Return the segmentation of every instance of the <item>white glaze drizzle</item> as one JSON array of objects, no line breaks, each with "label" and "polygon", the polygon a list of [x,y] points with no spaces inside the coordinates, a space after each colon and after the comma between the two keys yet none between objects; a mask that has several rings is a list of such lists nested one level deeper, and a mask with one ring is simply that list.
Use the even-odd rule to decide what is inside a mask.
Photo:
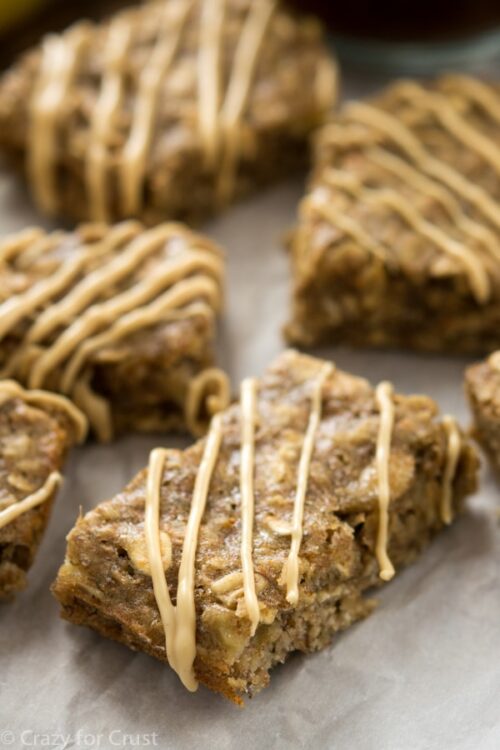
[{"label": "white glaze drizzle", "polygon": [[50,214],[56,213],[58,202],[54,166],[56,162],[57,138],[57,126],[77,64],[79,56],[87,38],[87,28],[83,25],[79,25],[63,35],[51,35],[46,38],[42,47],[42,58],[39,68],[40,72],[31,104],[31,114],[28,135],[28,171],[32,183],[35,199],[42,210]]},{"label": "white glaze drizzle", "polygon": [[379,147],[374,147],[366,151],[366,157],[375,164],[404,181],[423,196],[430,197],[437,202],[455,224],[467,235],[472,239],[482,244],[492,257],[500,262],[500,247],[496,236],[490,228],[475,221],[463,213],[462,207],[451,191],[444,186],[435,182],[410,164],[389,151]]},{"label": "white glaze drizzle", "polygon": [[207,168],[214,168],[219,148],[219,133],[218,129],[219,107],[221,95],[221,45],[222,41],[225,0],[202,0],[200,20],[200,47],[198,57],[198,90],[199,126]]},{"label": "white glaze drizzle", "polygon": [[190,380],[185,405],[185,420],[188,428],[195,436],[204,434],[206,425],[202,413],[204,407],[210,418],[227,407],[230,401],[230,384],[227,374],[219,368],[207,368]]},{"label": "white glaze drizzle", "polygon": [[95,106],[90,125],[92,136],[89,143],[86,165],[86,178],[87,192],[90,202],[90,215],[99,221],[108,221],[110,213],[108,204],[107,175],[108,141],[112,131],[114,119],[122,101],[124,84],[123,69],[129,49],[132,29],[129,23],[120,16],[110,24],[104,55],[103,74],[100,92]]},{"label": "white glaze drizzle", "polygon": [[379,575],[382,580],[387,581],[394,577],[395,571],[387,553],[388,532],[390,493],[389,466],[392,434],[394,422],[393,385],[388,382],[382,382],[377,386],[375,394],[376,401],[380,414],[380,421],[376,449],[376,467],[378,487],[378,496],[379,518],[376,543],[376,555],[379,566]]},{"label": "white glaze drizzle", "polygon": [[[500,211],[497,205],[482,188],[469,182],[458,172],[441,160],[432,156],[403,121],[373,105],[362,102],[350,102],[343,108],[347,123],[359,123],[382,134],[399,148],[409,160],[409,164],[382,146],[375,146],[367,139],[365,150],[367,157],[419,190],[430,195],[441,204],[465,234],[479,242],[496,265],[500,256],[499,248],[493,233],[465,215],[453,194],[469,202],[498,228],[500,228]],[[387,191],[379,191],[385,193],[385,202],[416,230],[447,252],[456,256],[463,264],[476,300],[481,304],[488,302],[491,286],[484,259],[466,245],[446,236],[442,229],[430,223],[399,193],[390,196]],[[454,120],[453,130],[459,130],[462,141],[476,150],[480,149],[485,159],[487,150],[490,160],[500,163],[500,151],[493,142],[478,144],[477,139],[471,144],[472,128],[447,103],[445,97],[436,95],[431,100],[432,110],[451,109]],[[363,230],[359,223],[336,209],[324,211],[322,216],[347,234],[357,238],[361,245],[373,252],[373,238],[358,233]],[[415,84],[401,84],[397,90],[413,104],[417,98],[423,99],[419,92],[427,93]],[[322,142],[328,143],[329,133],[335,134],[336,125],[324,127]],[[411,162],[417,165],[422,174],[412,167]]]},{"label": "white glaze drizzle", "polygon": [[[193,669],[196,652],[196,616],[194,598],[196,548],[201,522],[209,495],[210,485],[218,458],[223,435],[223,414],[218,414],[212,421],[197,474],[183,545],[177,588],[177,606],[172,605],[166,581],[160,543],[160,493],[167,449],[156,449],[151,453],[147,477],[145,527],[146,544],[154,592],[164,631],[168,661],[188,689],[195,690],[198,684]],[[231,602],[243,595],[253,637],[260,619],[260,610],[257,598],[253,559],[254,474],[255,468],[255,426],[257,415],[257,380],[248,378],[241,383],[240,398],[240,428],[241,432],[240,475],[242,530],[241,553],[242,571],[233,571],[212,582],[210,587],[214,594],[221,596],[228,595]],[[292,525],[281,526],[269,525],[274,534],[292,536],[290,553],[282,572],[280,583],[287,582],[287,601],[296,606],[298,599],[298,566],[289,565],[291,557],[297,560],[302,536],[304,504],[317,430],[321,420],[322,396],[325,383],[336,368],[332,363],[325,363],[316,377],[313,387],[308,424],[302,447],[297,474],[297,484]],[[376,555],[380,569],[380,577],[386,581],[393,577],[395,570],[387,554],[388,528],[388,511],[390,500],[389,465],[395,414],[393,385],[383,381],[376,387],[375,398],[380,414],[375,460],[378,488],[379,521],[376,543]],[[460,432],[453,418],[445,416],[442,422],[447,438],[446,459],[442,478],[441,515],[444,522],[451,522],[451,493],[461,448]]]},{"label": "white glaze drizzle", "polygon": [[303,533],[303,524],[304,508],[312,458],[317,430],[321,420],[322,396],[325,383],[334,370],[334,366],[328,362],[322,367],[315,383],[311,399],[311,409],[307,428],[302,448],[297,475],[297,486],[294,505],[291,533],[291,545],[289,554],[283,570],[287,591],[286,598],[289,603],[296,607],[299,597],[299,554]]},{"label": "white glaze drizzle", "polygon": [[6,508],[0,511],[0,529],[1,529],[32,509],[45,502],[51,497],[53,493],[62,482],[62,478],[59,472],[55,471],[50,473],[43,485],[39,489],[22,500],[16,502],[13,497],[13,503]]},{"label": "white glaze drizzle", "polygon": [[[454,257],[461,262],[467,274],[472,291],[478,303],[484,303],[488,300],[490,293],[490,284],[488,275],[482,263],[478,260],[478,256],[468,247],[446,234],[441,228],[427,220],[410,201],[399,192],[390,188],[374,189],[364,187],[353,174],[330,168],[324,171],[322,177],[326,184],[335,188],[346,190],[359,199],[372,205],[390,208],[418,234],[431,242],[445,253]],[[361,244],[369,249],[374,241],[370,238],[370,245]],[[366,238],[359,236],[359,241]]]},{"label": "white glaze drizzle", "polygon": [[446,452],[446,461],[443,476],[440,510],[441,519],[446,524],[450,524],[453,519],[452,494],[453,486],[453,481],[455,477],[462,444],[460,431],[455,419],[449,415],[445,415],[442,420],[442,424],[446,434],[447,443]]},{"label": "white glaze drizzle", "polygon": [[[240,124],[250,93],[260,49],[276,5],[275,0],[254,0],[249,7],[236,48],[226,93],[221,102],[221,59],[225,0],[201,0],[198,63],[198,119],[204,157],[208,168],[217,169],[217,193],[220,201],[226,202],[233,190],[240,146]],[[61,35],[52,35],[45,40],[40,68],[32,103],[28,149],[28,166],[37,200],[42,209],[52,214],[57,212],[58,202],[55,167],[57,160],[56,131],[72,81],[76,74],[81,51],[90,37],[86,25]],[[140,75],[129,133],[122,149],[116,158],[121,177],[119,181],[121,212],[126,215],[139,214],[143,203],[143,189],[149,151],[152,143],[163,81],[174,63],[182,42],[185,28],[195,4],[194,0],[188,0],[173,11],[173,5],[167,2],[158,20],[158,34],[149,59]],[[129,19],[120,16],[110,24],[103,54],[102,80],[89,126],[92,136],[85,160],[85,181],[90,215],[97,220],[108,220],[111,212],[108,167],[110,160],[109,150],[114,121],[124,99],[126,59],[132,42],[133,28]],[[325,62],[319,69],[315,86],[319,103],[328,101],[336,84],[336,75]]]},{"label": "white glaze drizzle", "polygon": [[156,113],[161,86],[167,71],[171,65],[181,40],[184,26],[192,9],[193,2],[187,2],[183,4],[175,18],[171,19],[171,5],[167,2],[164,7],[164,13],[159,20],[159,28],[157,40],[148,62],[141,73],[134,109],[130,133],[123,149],[121,167],[122,210],[125,215],[134,215],[141,209],[143,180],[148,153],[152,139]]},{"label": "white glaze drizzle", "polygon": [[410,81],[399,84],[398,89],[398,95],[407,100],[418,109],[424,109],[430,112],[450,134],[470,149],[474,151],[498,173],[500,173],[500,149],[492,140],[483,135],[472,126],[459,114],[442,94],[427,91],[419,84]]},{"label": "white glaze drizzle", "polygon": [[150,457],[147,482],[145,520],[145,532],[148,557],[152,578],[153,588],[165,635],[166,652],[169,663],[188,690],[195,691],[198,686],[193,667],[196,654],[196,616],[194,595],[196,551],[200,527],[208,496],[210,484],[219,452],[222,438],[222,418],[217,414],[213,419],[205,444],[204,452],[196,478],[188,521],[186,528],[178,577],[176,606],[172,605],[163,567],[161,552],[159,521],[160,515],[160,493],[165,460],[168,451],[155,448]]},{"label": "white glaze drizzle", "polygon": [[351,102],[344,108],[344,113],[349,121],[361,123],[372,129],[380,132],[403,151],[409,159],[415,163],[422,171],[432,178],[444,184],[463,199],[469,202],[498,228],[500,228],[500,209],[497,203],[491,199],[484,189],[470,182],[450,165],[432,156],[407,126],[394,116],[369,104],[361,102]]},{"label": "white glaze drizzle", "polygon": [[221,161],[217,188],[219,199],[222,203],[226,202],[234,189],[234,180],[240,145],[240,123],[249,94],[254,75],[259,52],[269,23],[275,8],[275,0],[252,0],[249,12],[243,26],[234,58],[226,95],[220,114],[220,125],[224,150]]},{"label": "white glaze drizzle", "polygon": [[454,93],[461,95],[465,94],[467,98],[473,102],[477,106],[481,107],[486,114],[496,121],[500,123],[500,98],[494,89],[480,80],[463,74],[447,74],[441,78],[441,84],[446,90],[450,90]]},{"label": "white glaze drizzle", "polygon": [[247,378],[241,382],[240,399],[241,423],[241,452],[240,475],[241,510],[241,558],[245,604],[247,612],[251,625],[251,634],[253,637],[260,620],[260,610],[256,592],[253,557],[254,492],[255,450],[255,425],[257,414],[257,384],[255,378]]},{"label": "white glaze drizzle", "polygon": [[19,398],[26,403],[41,406],[49,411],[53,408],[62,411],[73,425],[75,432],[75,438],[78,443],[84,442],[88,429],[88,423],[84,414],[70,401],[65,397],[61,395],[41,390],[28,390],[23,388],[19,383],[9,380],[4,380],[0,382],[0,400],[4,393],[8,397]]},{"label": "white glaze drizzle", "polygon": [[329,193],[321,188],[313,191],[310,195],[306,197],[302,203],[302,210],[305,215],[310,215],[317,216],[327,221],[338,230],[356,241],[362,247],[379,259],[385,261],[390,255],[389,250],[366,231],[359,222],[349,216],[333,204],[329,199]]},{"label": "white glaze drizzle", "polygon": [[[20,345],[4,366],[2,376],[25,378],[31,388],[40,388],[58,367],[58,389],[71,396],[77,390],[80,405],[88,404],[87,414],[95,431],[103,441],[112,435],[111,414],[102,399],[91,391],[89,381],[79,384],[85,377],[84,368],[89,359],[107,346],[121,340],[130,334],[175,318],[203,315],[212,316],[221,306],[221,283],[224,271],[223,262],[207,243],[206,247],[186,230],[175,224],[165,224],[145,232],[133,221],[112,228],[95,246],[84,246],[78,255],[61,264],[50,277],[34,284],[28,290],[5,301],[0,307],[0,339],[10,333],[20,321],[30,319],[30,325]],[[141,275],[144,264],[164,249],[166,243],[180,237],[186,241],[185,250],[159,261],[149,274]],[[110,298],[99,301],[112,285],[125,282],[131,276],[134,283]],[[209,413],[215,413],[217,396],[215,386],[222,383],[222,376],[217,380],[214,374]],[[78,281],[88,263],[98,266]],[[17,247],[11,243],[8,252],[17,253]],[[56,336],[49,344],[43,343],[56,332]],[[34,314],[41,307],[46,307],[38,317]],[[109,258],[120,247],[119,254]]]},{"label": "white glaze drizzle", "polygon": [[[63,393],[70,393],[83,366],[90,356],[104,347],[113,344],[131,334],[162,322],[166,322],[172,318],[179,319],[179,308],[183,308],[186,316],[191,315],[193,311],[189,304],[198,299],[205,299],[209,305],[204,307],[203,312],[214,308],[219,290],[215,281],[205,276],[194,276],[189,279],[180,281],[173,287],[149,304],[125,314],[105,332],[82,341],[77,350],[69,359],[61,377],[61,389]],[[193,312],[199,316],[201,307],[197,306]]]},{"label": "white glaze drizzle", "polygon": [[0,263],[5,263],[13,259],[24,252],[28,248],[44,237],[44,231],[37,227],[29,227],[11,236],[5,238],[0,241]]}]

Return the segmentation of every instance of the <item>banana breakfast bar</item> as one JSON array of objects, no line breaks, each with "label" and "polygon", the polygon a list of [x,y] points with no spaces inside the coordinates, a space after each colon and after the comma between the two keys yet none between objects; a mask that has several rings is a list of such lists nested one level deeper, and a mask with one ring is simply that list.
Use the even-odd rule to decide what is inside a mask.
[{"label": "banana breakfast bar", "polygon": [[290,244],[294,282],[293,309],[286,333],[290,341],[308,346],[324,342],[451,352],[490,352],[500,346],[500,90],[498,85],[461,75],[448,75],[426,84],[403,80],[392,85],[372,100],[348,102],[318,133],[315,143],[315,170]]},{"label": "banana breakfast bar", "polygon": [[12,164],[26,176],[39,208],[47,213],[82,220],[116,220],[137,216],[150,225],[168,218],[194,220],[212,213],[235,199],[288,174],[306,163],[308,134],[323,120],[336,99],[336,68],[316,21],[297,17],[275,0],[165,0],[145,3],[120,12],[102,24],[79,23],[62,34],[46,36],[41,45],[24,56],[0,81],[0,147]]},{"label": "banana breakfast bar", "polygon": [[326,647],[337,633],[374,609],[364,592],[390,579],[403,565],[410,563],[461,508],[464,498],[476,488],[477,457],[453,418],[439,415],[435,402],[424,396],[399,396],[386,381],[373,389],[366,380],[336,370],[331,363],[290,351],[281,355],[260,379],[243,380],[239,402],[213,418],[207,437],[184,451],[157,449],[151,453],[149,465],[118,495],[81,518],[69,535],[66,558],[52,590],[62,605],[62,617],[170,663],[188,689],[195,691],[198,681],[240,704],[244,695],[253,695],[268,683],[270,669],[294,651],[313,651]]},{"label": "banana breakfast bar", "polygon": [[229,387],[225,374],[212,366],[216,313],[221,309],[224,263],[221,252],[212,242],[181,225],[167,222],[147,231],[139,222],[130,221],[111,226],[100,224],[82,225],[73,232],[51,232],[31,227],[0,242],[0,377],[11,378],[30,388],[43,388],[69,396],[86,415],[94,434],[103,442],[126,430],[161,430],[186,427],[198,435],[204,431],[210,414],[228,403]]},{"label": "banana breakfast bar", "polygon": [[13,381],[2,380],[0,384],[0,600],[11,599],[14,594],[25,588],[27,580],[27,573],[31,566],[47,525],[57,490],[62,480],[61,471],[67,450],[74,442],[80,442],[85,438],[87,427],[86,419],[73,404],[61,396],[37,390],[27,391]]}]

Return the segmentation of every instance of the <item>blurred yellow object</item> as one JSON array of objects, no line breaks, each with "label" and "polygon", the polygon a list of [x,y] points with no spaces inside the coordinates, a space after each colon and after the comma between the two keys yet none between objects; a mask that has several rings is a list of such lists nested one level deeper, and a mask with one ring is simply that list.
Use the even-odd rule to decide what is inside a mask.
[{"label": "blurred yellow object", "polygon": [[41,6],[46,4],[48,0],[0,0],[0,34],[21,21],[32,13],[36,9]]}]

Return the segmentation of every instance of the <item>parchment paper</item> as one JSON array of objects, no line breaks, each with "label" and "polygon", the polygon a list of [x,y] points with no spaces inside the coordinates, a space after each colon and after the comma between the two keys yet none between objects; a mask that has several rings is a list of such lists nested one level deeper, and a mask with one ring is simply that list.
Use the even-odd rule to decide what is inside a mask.
[{"label": "parchment paper", "polygon": [[[157,437],[128,437],[111,446],[89,446],[74,451],[66,470],[66,482],[29,579],[29,588],[12,604],[0,607],[0,747],[100,748],[139,747],[226,749],[297,748],[344,750],[498,750],[500,746],[500,560],[499,489],[485,468],[481,492],[470,501],[468,513],[438,538],[417,563],[402,573],[378,595],[380,606],[373,616],[339,636],[332,647],[316,655],[294,657],[272,674],[271,685],[241,710],[203,688],[190,695],[167,667],[146,656],[61,621],[49,588],[64,557],[65,536],[75,521],[80,504],[85,511],[118,491],[146,463],[149,450],[157,444],[176,445],[173,439]],[[289,284],[287,259],[280,243],[283,232],[291,225],[303,185],[298,182],[272,190],[233,209],[205,229],[229,250],[228,310],[220,332],[221,361],[228,368],[235,386],[244,375],[259,374],[283,346],[279,331],[287,315]],[[336,360],[338,366],[367,377],[373,382],[389,377],[402,392],[426,392],[467,425],[469,418],[461,387],[465,359],[341,350],[320,352]],[[27,198],[10,177],[0,175],[0,233],[40,221]],[[366,89],[366,83],[350,80],[350,94]]]}]

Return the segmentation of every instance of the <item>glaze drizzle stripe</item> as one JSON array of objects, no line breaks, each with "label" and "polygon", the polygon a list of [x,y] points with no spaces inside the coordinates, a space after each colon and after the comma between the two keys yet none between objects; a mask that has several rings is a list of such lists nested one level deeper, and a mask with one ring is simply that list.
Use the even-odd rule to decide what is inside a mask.
[{"label": "glaze drizzle stripe", "polygon": [[442,251],[458,259],[464,267],[469,278],[469,282],[473,293],[479,303],[484,303],[488,300],[490,292],[490,284],[487,272],[475,253],[466,246],[448,235],[436,225],[428,221],[401,193],[389,188],[376,189],[364,187],[358,179],[351,173],[333,169],[327,169],[323,174],[323,179],[329,186],[346,191],[360,200],[372,205],[386,207],[391,209],[419,235],[429,240]]},{"label": "glaze drizzle stripe", "polygon": [[221,47],[223,31],[224,10],[225,0],[202,0],[202,5],[200,17],[200,46],[198,58],[198,89],[199,125],[207,167],[212,168],[216,165],[219,143],[218,121],[221,92]]},{"label": "glaze drizzle stripe", "polygon": [[421,173],[407,162],[381,147],[374,147],[365,152],[366,157],[375,164],[395,177],[409,185],[423,196],[430,197],[437,202],[455,224],[472,239],[482,244],[493,259],[500,261],[500,248],[497,237],[491,229],[477,222],[465,215],[459,203],[450,190]]},{"label": "glaze drizzle stripe", "polygon": [[0,263],[5,263],[13,260],[22,253],[29,247],[45,236],[43,230],[37,227],[29,227],[12,236],[5,238],[0,241]]},{"label": "glaze drizzle stripe", "polygon": [[212,417],[229,405],[231,396],[231,387],[227,374],[218,368],[207,368],[194,377],[189,384],[185,407],[185,418],[188,428],[194,435],[201,436],[205,431],[205,423],[202,419],[202,407],[205,406],[208,417]]},{"label": "glaze drizzle stripe", "polygon": [[449,415],[445,415],[442,420],[442,424],[446,434],[447,443],[446,452],[446,461],[443,476],[443,482],[440,509],[441,520],[446,524],[450,524],[453,519],[452,494],[453,482],[456,472],[461,451],[462,444],[460,431],[455,419]]},{"label": "glaze drizzle stripe", "polygon": [[454,192],[472,205],[500,230],[500,209],[495,201],[491,199],[484,189],[471,183],[452,167],[444,162],[432,156],[414,135],[408,127],[395,117],[387,112],[383,112],[372,105],[360,102],[350,102],[344,109],[344,113],[348,121],[361,123],[372,129],[380,132],[399,147],[420,169],[431,177],[443,183]]},{"label": "glaze drizzle stripe", "polygon": [[168,662],[175,671],[176,667],[174,662],[173,651],[175,620],[175,610],[172,604],[164,571],[161,552],[160,529],[159,525],[160,517],[160,494],[165,461],[168,451],[162,448],[156,448],[151,452],[147,472],[147,480],[144,529],[147,553],[151,574],[153,590],[165,636],[165,646]]},{"label": "glaze drizzle stripe", "polygon": [[226,202],[234,189],[235,172],[240,148],[240,123],[249,95],[261,46],[263,42],[268,25],[275,9],[275,0],[253,0],[242,30],[234,56],[231,75],[228,85],[226,96],[220,113],[220,124],[224,149],[221,162],[217,188],[219,199],[222,203]]},{"label": "glaze drizzle stripe", "polygon": [[[194,312],[188,305],[193,301],[205,298],[210,303],[203,307],[204,314],[209,314],[214,309],[219,291],[216,283],[206,276],[194,276],[190,279],[178,282],[175,287],[162,294],[150,304],[127,313],[113,324],[108,330],[101,334],[83,341],[65,366],[61,380],[61,390],[65,393],[70,393],[72,388],[85,361],[94,353],[103,347],[116,342],[131,334],[148,327],[168,320],[182,308],[186,306],[185,315],[189,316]],[[194,314],[200,314],[200,305],[195,309]]]},{"label": "glaze drizzle stripe", "polygon": [[51,497],[53,493],[62,482],[62,478],[59,472],[52,472],[47,478],[42,487],[22,500],[13,502],[10,506],[0,511],[0,529],[1,529],[32,509],[45,502]]},{"label": "glaze drizzle stripe", "polygon": [[245,604],[251,625],[251,633],[253,637],[260,620],[260,610],[256,592],[253,559],[254,490],[255,452],[255,425],[257,414],[257,381],[253,378],[242,380],[240,394],[241,426],[241,452],[240,475],[241,510],[241,526],[242,530],[241,547],[241,558]]},{"label": "glaze drizzle stripe", "polygon": [[480,133],[465,120],[449,103],[445,97],[437,93],[429,92],[414,82],[407,82],[398,85],[398,95],[410,102],[418,109],[423,109],[431,112],[444,128],[449,133],[463,144],[474,151],[498,173],[500,173],[500,151],[494,142]]},{"label": "glaze drizzle stripe", "polygon": [[175,640],[175,659],[181,678],[188,688],[192,690],[197,688],[198,684],[194,677],[193,666],[196,654],[196,617],[194,593],[195,581],[195,561],[199,532],[208,497],[210,485],[220,449],[222,438],[222,415],[216,415],[213,419],[205,444],[205,448],[196,477],[189,517],[186,530],[179,572],[177,595]]},{"label": "glaze drizzle stripe", "polygon": [[[158,31],[150,56],[139,78],[130,127],[124,146],[119,153],[109,153],[113,122],[123,104],[126,84],[125,77],[127,56],[133,45],[132,21],[119,17],[111,22],[105,44],[102,76],[96,104],[89,125],[92,137],[85,159],[85,182],[92,218],[105,221],[109,219],[111,194],[109,167],[112,161],[121,177],[116,187],[122,215],[134,215],[141,211],[144,201],[144,182],[149,151],[152,143],[163,81],[177,59],[189,19],[195,7],[199,5],[198,96],[198,126],[207,167],[216,170],[216,190],[219,202],[226,202],[234,190],[235,175],[240,151],[240,126],[250,94],[260,50],[276,6],[276,0],[253,0],[246,14],[236,47],[225,94],[221,90],[221,68],[224,36],[225,0],[187,0],[177,4],[165,2],[158,21]],[[56,178],[56,126],[73,78],[77,73],[80,53],[90,38],[87,27],[82,27],[58,36],[54,35],[46,40],[32,106],[28,160],[39,205],[50,213],[56,213],[58,205]],[[336,76],[325,64],[319,68],[316,84],[318,103],[328,97],[336,84]]]},{"label": "glaze drizzle stripe", "polygon": [[62,395],[36,389],[30,390],[25,389],[17,382],[10,380],[0,381],[0,397],[5,394],[9,397],[19,398],[26,403],[45,408],[50,411],[52,407],[63,412],[72,423],[75,429],[75,438],[78,443],[83,442],[87,436],[88,424],[86,417],[72,402]]},{"label": "glaze drizzle stripe", "polygon": [[353,239],[375,256],[384,262],[390,255],[389,250],[367,233],[360,224],[338,208],[329,200],[329,194],[324,189],[317,189],[306,197],[302,203],[301,207],[304,214],[321,217],[346,235]]},{"label": "glaze drizzle stripe", "polygon": [[82,24],[72,29],[65,36],[49,35],[43,44],[39,78],[31,104],[31,117],[28,134],[29,142],[27,153],[29,174],[32,182],[35,199],[42,210],[50,214],[56,213],[58,203],[54,169],[57,145],[56,134],[57,124],[82,50],[87,39],[86,26]]},{"label": "glaze drizzle stripe", "polygon": [[0,341],[23,319],[30,315],[38,308],[49,302],[68,287],[79,275],[85,263],[85,257],[70,258],[57,269],[52,275],[37,282],[25,293],[11,296],[0,305]]},{"label": "glaze drizzle stripe", "polygon": [[178,577],[176,606],[172,605],[163,567],[159,524],[160,516],[160,494],[165,461],[168,451],[160,448],[152,451],[148,467],[145,514],[145,537],[154,593],[165,634],[165,644],[168,661],[188,690],[195,691],[198,686],[193,667],[196,654],[196,615],[194,595],[195,579],[195,560],[200,526],[208,497],[210,484],[217,460],[222,439],[222,423],[220,415],[216,415],[212,421],[195,482],[189,516],[186,528]]},{"label": "glaze drizzle stripe", "polygon": [[310,471],[310,466],[314,450],[316,435],[321,419],[322,397],[324,387],[327,380],[334,371],[334,366],[328,362],[322,367],[315,383],[311,399],[311,409],[307,428],[302,447],[297,475],[297,485],[294,506],[291,533],[291,545],[289,554],[283,570],[287,589],[286,600],[294,606],[298,604],[299,597],[299,554],[303,533],[303,526],[304,508]]},{"label": "glaze drizzle stripe", "polygon": [[[80,402],[93,406],[87,415],[101,439],[112,434],[110,412],[96,394],[92,397],[88,380],[80,385],[79,380],[86,377],[83,368],[91,356],[98,353],[100,347],[119,341],[129,334],[175,318],[203,315],[211,318],[220,308],[222,296],[221,286],[224,273],[223,261],[210,245],[177,224],[168,223],[145,232],[137,222],[126,222],[110,230],[92,244],[80,247],[80,253],[66,261],[54,255],[54,262],[59,264],[48,278],[35,283],[23,293],[13,296],[0,305],[0,338],[9,335],[18,323],[28,319],[29,325],[19,346],[3,366],[2,376],[25,379],[31,388],[39,388],[51,377],[51,386],[72,396],[74,388],[79,391]],[[30,252],[24,241],[33,235],[29,234],[17,244],[6,243],[7,253]],[[184,252],[162,255],[174,240],[184,242]],[[49,261],[57,247],[57,239],[49,234],[46,250]],[[125,288],[110,297],[109,289],[115,284],[121,284]],[[149,273],[143,272],[154,255],[157,266]],[[226,392],[220,394],[222,403]],[[34,314],[42,307],[41,315]]]},{"label": "glaze drizzle stripe", "polygon": [[123,149],[121,167],[122,210],[125,215],[133,215],[140,210],[142,202],[143,177],[154,128],[155,116],[163,78],[171,65],[182,39],[183,30],[193,6],[192,0],[181,6],[176,18],[172,21],[170,11],[172,6],[167,2],[164,7],[164,13],[160,19],[158,36],[149,61],[141,73],[130,133]]},{"label": "glaze drizzle stripe", "polygon": [[378,488],[379,519],[376,543],[376,556],[378,561],[380,578],[386,581],[390,580],[395,574],[395,570],[387,554],[390,493],[389,468],[392,434],[394,423],[394,416],[393,387],[391,383],[384,381],[377,386],[375,394],[376,401],[380,414],[380,422],[376,448],[376,465]]},{"label": "glaze drizzle stripe", "polygon": [[100,92],[95,106],[90,125],[92,136],[89,146],[86,164],[86,175],[87,193],[89,197],[91,214],[97,221],[107,221],[109,218],[108,193],[106,184],[108,163],[108,142],[113,129],[113,123],[123,99],[124,89],[124,80],[123,71],[131,41],[131,26],[120,17],[110,24],[106,46],[104,53],[104,69]]},{"label": "glaze drizzle stripe", "polygon": [[468,99],[481,108],[489,117],[500,123],[500,98],[493,88],[479,80],[462,74],[447,74],[441,80],[442,85],[448,90],[461,95],[465,94]]}]

